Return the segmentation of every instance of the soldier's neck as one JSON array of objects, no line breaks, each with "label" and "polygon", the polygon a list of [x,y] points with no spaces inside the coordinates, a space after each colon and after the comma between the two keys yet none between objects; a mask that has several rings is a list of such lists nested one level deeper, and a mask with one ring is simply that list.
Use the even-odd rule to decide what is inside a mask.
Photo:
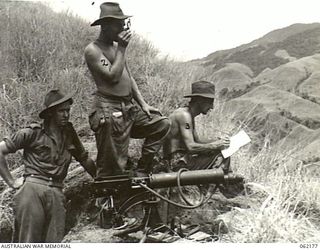
[{"label": "soldier's neck", "polygon": [[188,108],[189,113],[191,114],[192,118],[194,118],[200,114],[200,113],[195,106],[191,105],[189,105]]},{"label": "soldier's neck", "polygon": [[108,45],[112,46],[113,44],[113,39],[109,39],[111,38],[109,37],[103,33],[100,33],[99,37],[98,37],[97,41],[103,43],[104,45]]},{"label": "soldier's neck", "polygon": [[51,136],[53,136],[55,138],[59,141],[61,140],[62,136],[63,129],[62,127],[57,125],[54,121],[55,120],[51,120],[48,124],[48,128],[47,129]]}]

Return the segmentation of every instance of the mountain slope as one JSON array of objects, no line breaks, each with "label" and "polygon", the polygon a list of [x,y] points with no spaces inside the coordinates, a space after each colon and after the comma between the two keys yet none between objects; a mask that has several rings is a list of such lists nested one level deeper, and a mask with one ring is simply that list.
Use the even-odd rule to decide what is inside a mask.
[{"label": "mountain slope", "polygon": [[[268,83],[269,85],[274,86],[280,89],[284,90],[300,95],[300,89],[304,88],[306,95],[307,93],[306,85],[310,85],[310,80],[311,76],[314,79],[320,72],[320,54],[315,54],[315,55],[302,58],[298,60],[293,61],[280,66],[274,69],[263,72],[256,77],[256,81],[258,81],[262,84]],[[305,83],[309,80],[309,82]]]},{"label": "mountain slope", "polygon": [[295,24],[282,29],[277,30],[270,32],[261,38],[255,40],[250,43],[232,49],[215,52],[202,59],[194,61],[206,67],[209,66],[214,66],[213,71],[221,69],[228,63],[240,63],[249,66],[256,75],[263,71],[264,69],[268,68],[272,69],[290,61],[295,58],[300,58],[313,55],[314,54],[320,52],[320,23],[314,23],[312,24]]}]

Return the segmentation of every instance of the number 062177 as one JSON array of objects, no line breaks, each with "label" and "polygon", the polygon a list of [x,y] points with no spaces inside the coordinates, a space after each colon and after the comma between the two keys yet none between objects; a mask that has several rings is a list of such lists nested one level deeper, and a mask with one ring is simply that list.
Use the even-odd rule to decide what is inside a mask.
[{"label": "number 062177", "polygon": [[318,248],[318,244],[316,243],[302,243],[298,246],[302,249],[314,249]]}]

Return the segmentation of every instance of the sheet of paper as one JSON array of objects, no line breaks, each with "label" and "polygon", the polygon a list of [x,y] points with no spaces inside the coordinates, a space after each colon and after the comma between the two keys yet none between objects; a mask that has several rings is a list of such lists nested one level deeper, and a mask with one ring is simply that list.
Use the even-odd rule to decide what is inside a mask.
[{"label": "sheet of paper", "polygon": [[224,158],[225,158],[229,157],[240,149],[240,147],[241,147],[249,143],[251,140],[247,133],[243,130],[240,130],[239,132],[230,138],[230,146],[226,149],[221,151],[222,154]]}]

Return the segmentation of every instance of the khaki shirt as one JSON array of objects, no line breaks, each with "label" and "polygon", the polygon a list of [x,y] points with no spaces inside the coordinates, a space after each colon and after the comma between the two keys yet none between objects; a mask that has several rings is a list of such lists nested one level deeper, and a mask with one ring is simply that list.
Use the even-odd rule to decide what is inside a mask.
[{"label": "khaki shirt", "polygon": [[73,155],[76,160],[80,162],[87,159],[88,155],[75,132],[71,123],[69,124],[63,132],[63,140],[59,146],[52,136],[51,137],[44,125],[36,124],[32,124],[28,127],[20,130],[11,136],[4,138],[4,140],[10,153],[13,153],[20,149],[23,149],[23,162],[25,166],[25,172],[24,177],[33,174],[47,177],[51,177],[56,180],[62,181],[66,177],[68,168]]}]

